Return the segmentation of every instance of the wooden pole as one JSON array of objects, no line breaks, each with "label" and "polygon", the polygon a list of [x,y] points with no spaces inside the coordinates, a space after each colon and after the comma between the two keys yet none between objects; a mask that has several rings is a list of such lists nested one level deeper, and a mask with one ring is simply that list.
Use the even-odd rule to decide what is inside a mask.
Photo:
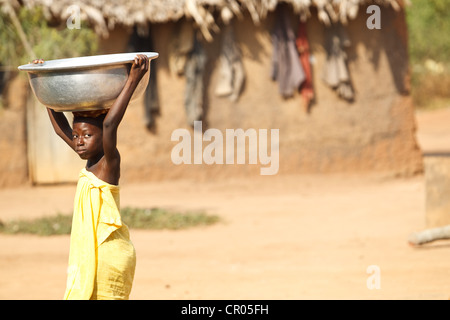
[{"label": "wooden pole", "polygon": [[4,9],[8,14],[11,19],[12,22],[17,31],[21,41],[25,48],[25,49],[30,57],[31,61],[37,58],[34,52],[33,51],[24,31],[14,9],[12,8],[10,4],[6,2],[4,5]]}]

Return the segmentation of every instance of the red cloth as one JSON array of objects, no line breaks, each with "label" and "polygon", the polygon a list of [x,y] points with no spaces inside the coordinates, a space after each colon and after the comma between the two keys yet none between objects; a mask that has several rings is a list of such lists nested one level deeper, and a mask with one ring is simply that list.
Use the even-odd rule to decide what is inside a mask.
[{"label": "red cloth", "polygon": [[306,22],[300,22],[297,35],[296,41],[296,45],[299,52],[300,60],[306,77],[300,88],[300,90],[304,100],[304,107],[307,112],[309,108],[310,102],[314,97],[314,93],[312,79],[312,73],[310,63],[310,49],[308,40],[307,35]]}]

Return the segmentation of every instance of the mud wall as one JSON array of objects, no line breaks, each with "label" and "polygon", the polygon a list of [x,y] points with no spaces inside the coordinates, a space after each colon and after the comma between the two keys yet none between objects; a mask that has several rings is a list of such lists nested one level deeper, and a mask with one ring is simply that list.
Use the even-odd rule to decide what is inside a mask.
[{"label": "mud wall", "polygon": [[[278,91],[278,84],[270,79],[272,48],[270,33],[274,21],[273,13],[261,26],[254,26],[249,19],[235,21],[236,38],[241,49],[246,76],[245,86],[238,101],[233,102],[226,98],[216,96],[214,92],[218,80],[220,39],[220,34],[213,43],[204,44],[209,56],[205,82],[207,89],[204,100],[205,116],[202,129],[215,128],[221,131],[224,137],[226,129],[279,129],[279,174],[303,173],[356,172],[377,172],[390,175],[411,175],[422,171],[421,153],[416,142],[414,110],[408,91],[409,79],[407,45],[407,31],[403,12],[383,8],[381,30],[368,30],[366,26],[366,14],[361,14],[346,27],[352,44],[348,49],[348,66],[355,92],[354,102],[350,103],[338,98],[335,92],[324,84],[320,76],[326,56],[324,45],[324,26],[318,22],[313,13],[308,23],[308,35],[312,51],[315,100],[309,113],[304,112],[299,92],[289,99],[283,99]],[[123,155],[123,178],[131,180],[142,180],[186,177],[208,179],[260,174],[261,162],[254,165],[248,164],[248,144],[246,165],[214,164],[188,164],[174,165],[171,159],[171,150],[178,143],[171,141],[171,133],[180,127],[189,130],[193,139],[193,130],[186,122],[184,106],[185,78],[172,74],[169,67],[168,52],[174,24],[166,24],[153,27],[156,50],[161,54],[153,63],[157,70],[157,78],[161,109],[153,132],[149,132],[143,125],[143,106],[138,104],[130,107],[120,131],[120,149]],[[296,19],[293,15],[292,22],[296,31]]]},{"label": "mud wall", "polygon": [[[271,32],[275,17],[272,12],[260,26],[255,26],[249,17],[235,21],[236,39],[241,50],[246,77],[245,84],[239,99],[233,102],[225,97],[217,97],[214,92],[218,80],[221,34],[216,34],[213,43],[203,43],[208,57],[205,82],[203,130],[214,128],[225,134],[226,129],[279,129],[279,169],[277,174],[349,172],[372,172],[393,175],[412,175],[422,171],[422,157],[416,141],[414,110],[409,91],[409,79],[407,45],[407,31],[404,13],[384,8],[381,13],[381,30],[367,30],[365,8],[361,8],[359,16],[345,27],[352,45],[347,49],[349,70],[355,92],[354,102],[348,102],[338,98],[336,93],[322,81],[321,74],[326,58],[324,43],[325,26],[319,23],[314,12],[307,25],[312,57],[313,81],[315,97],[309,113],[303,110],[300,92],[288,99],[282,98],[278,90],[278,83],[270,79],[272,53]],[[175,22],[151,26],[155,49],[160,55],[151,65],[156,68],[160,110],[155,126],[149,131],[145,126],[143,101],[139,100],[130,105],[119,130],[119,147],[122,157],[122,182],[184,178],[209,179],[259,175],[263,164],[248,164],[249,145],[245,164],[173,164],[171,157],[172,148],[178,143],[170,140],[174,130],[185,129],[193,135],[192,127],[187,123],[184,102],[186,77],[173,74],[169,67],[169,50]],[[0,163],[0,186],[10,186],[29,182],[27,178],[25,112],[19,105],[25,105],[23,82],[18,82],[12,94],[15,98],[13,106],[1,111],[0,130],[10,132],[0,137],[0,150],[2,159]],[[102,53],[126,52],[129,31],[117,28],[108,39],[102,41]],[[297,29],[297,18],[292,14],[292,25]],[[203,141],[203,148],[209,143]]]}]

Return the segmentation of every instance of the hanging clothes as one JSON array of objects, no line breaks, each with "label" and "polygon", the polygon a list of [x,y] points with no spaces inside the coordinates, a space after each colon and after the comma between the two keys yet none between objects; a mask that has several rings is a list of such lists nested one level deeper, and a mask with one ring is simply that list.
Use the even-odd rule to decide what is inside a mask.
[{"label": "hanging clothes", "polygon": [[[145,124],[148,129],[152,129],[155,124],[155,116],[159,115],[160,109],[159,99],[157,87],[157,78],[156,67],[154,63],[150,66],[150,80],[145,91],[144,98]],[[148,31],[147,35],[139,35],[136,27],[135,27],[131,36],[130,37],[128,45],[128,52],[154,52],[155,50],[153,42],[151,35],[151,30]]]},{"label": "hanging clothes", "polygon": [[201,120],[203,116],[204,81],[204,75],[207,59],[206,54],[201,42],[198,38],[197,34],[194,34],[193,40],[193,50],[188,54],[184,71],[186,79],[185,98],[185,110],[188,124],[192,126],[194,125],[194,121]]},{"label": "hanging clothes", "polygon": [[344,28],[340,23],[337,23],[325,28],[325,47],[327,54],[327,59],[323,70],[322,77],[325,83],[335,90],[340,97],[349,101],[354,100],[354,92],[351,83],[350,75],[346,64],[347,56],[344,48],[351,46],[350,40]]},{"label": "hanging clothes", "polygon": [[272,67],[271,74],[272,80],[278,81],[280,94],[285,98],[291,97],[299,88],[305,79],[305,74],[300,61],[295,41],[296,41],[295,34],[289,22],[290,21],[289,12],[283,4],[277,6],[276,13],[276,20],[272,36],[273,51],[272,60]]},{"label": "hanging clothes", "polygon": [[296,44],[300,57],[300,61],[305,74],[305,79],[301,86],[300,91],[303,98],[303,109],[308,113],[311,101],[314,97],[314,92],[312,78],[312,72],[310,62],[310,48],[308,40],[307,33],[306,22],[301,21],[299,25],[297,35]]},{"label": "hanging clothes", "polygon": [[169,68],[172,74],[180,76],[184,74],[186,63],[189,54],[193,49],[194,41],[194,30],[190,21],[189,23],[186,19],[182,19],[177,22],[172,33],[168,52]]},{"label": "hanging clothes", "polygon": [[216,96],[228,96],[231,101],[237,101],[241,92],[245,79],[245,73],[241,57],[240,51],[236,43],[235,38],[233,25],[230,23],[223,27],[223,32],[220,57],[220,69],[218,81],[215,92]]}]

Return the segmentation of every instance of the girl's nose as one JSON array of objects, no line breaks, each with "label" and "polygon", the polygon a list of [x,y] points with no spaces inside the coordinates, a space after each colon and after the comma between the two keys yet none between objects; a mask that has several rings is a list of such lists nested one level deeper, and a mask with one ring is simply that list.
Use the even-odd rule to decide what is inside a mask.
[{"label": "girl's nose", "polygon": [[77,145],[80,145],[78,146],[83,145],[84,145],[84,139],[80,137],[80,138],[77,139]]}]

